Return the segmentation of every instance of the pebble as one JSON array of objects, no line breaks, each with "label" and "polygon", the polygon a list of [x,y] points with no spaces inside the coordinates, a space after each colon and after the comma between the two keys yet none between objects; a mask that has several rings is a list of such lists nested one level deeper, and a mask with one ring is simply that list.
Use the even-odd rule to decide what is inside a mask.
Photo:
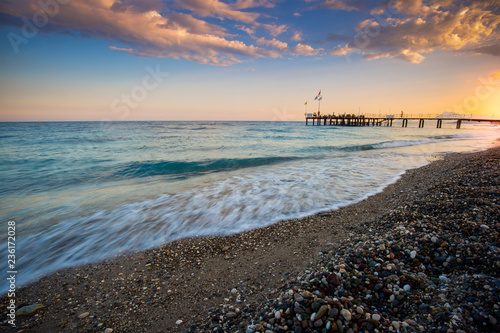
[{"label": "pebble", "polygon": [[335,273],[331,273],[326,279],[328,282],[335,286],[339,286],[340,285],[340,281],[339,276]]},{"label": "pebble", "polygon": [[352,316],[349,310],[345,309],[342,309],[340,312],[340,313],[343,317],[345,320],[350,321],[352,317]]},{"label": "pebble", "polygon": [[44,309],[44,306],[41,304],[32,304],[34,305],[25,306],[20,308],[15,312],[16,316],[25,316],[30,315],[36,312],[40,311]]},{"label": "pebble", "polygon": [[316,315],[316,318],[320,318],[324,316],[322,315],[326,315],[324,314],[329,310],[329,306],[325,305],[322,305],[318,311]]},{"label": "pebble", "polygon": [[446,275],[440,275],[439,278],[440,281],[446,284],[450,282],[450,278],[449,280]]},{"label": "pebble", "polygon": [[318,328],[322,326],[323,325],[323,321],[320,319],[318,319],[318,320],[314,322],[314,327],[318,327]]},{"label": "pebble", "polygon": [[84,312],[78,315],[78,317],[79,319],[83,319],[89,316],[91,314],[88,312]]}]

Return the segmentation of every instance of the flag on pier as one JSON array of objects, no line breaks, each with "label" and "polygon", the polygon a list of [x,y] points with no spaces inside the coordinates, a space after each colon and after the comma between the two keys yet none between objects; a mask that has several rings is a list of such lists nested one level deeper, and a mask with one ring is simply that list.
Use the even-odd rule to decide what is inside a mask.
[{"label": "flag on pier", "polygon": [[321,89],[318,94],[315,98],[315,100],[317,100],[321,98]]}]

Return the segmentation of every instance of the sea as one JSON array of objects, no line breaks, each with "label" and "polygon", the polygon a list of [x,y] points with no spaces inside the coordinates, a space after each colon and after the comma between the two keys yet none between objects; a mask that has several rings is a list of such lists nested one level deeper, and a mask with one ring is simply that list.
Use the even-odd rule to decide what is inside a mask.
[{"label": "sea", "polygon": [[231,122],[218,121],[150,122],[50,122],[0,123],[0,203],[2,252],[0,294],[9,290],[8,272],[15,270],[17,288],[63,268],[92,263],[121,254],[148,249],[186,237],[213,235],[228,235],[273,224],[281,220],[297,218],[353,204],[381,191],[400,177],[406,170],[422,166],[438,156],[449,153],[479,151],[491,147],[500,136],[500,127],[484,123],[463,123],[461,129],[455,129],[455,122],[445,122],[440,130],[429,120],[424,128],[418,128],[418,122],[411,122],[405,129],[396,120],[392,127],[305,126],[305,122]]}]

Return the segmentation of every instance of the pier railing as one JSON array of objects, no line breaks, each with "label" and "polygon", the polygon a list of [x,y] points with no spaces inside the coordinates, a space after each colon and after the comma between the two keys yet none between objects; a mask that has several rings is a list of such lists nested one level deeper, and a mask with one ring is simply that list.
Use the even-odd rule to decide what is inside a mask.
[{"label": "pier railing", "polygon": [[423,128],[426,120],[436,120],[436,128],[442,128],[442,122],[445,120],[452,121],[456,121],[456,128],[459,129],[463,121],[488,122],[500,124],[500,119],[491,119],[467,117],[465,116],[442,117],[436,114],[420,114],[416,115],[403,113],[399,116],[391,115],[383,115],[385,116],[371,114],[357,115],[352,114],[340,115],[306,115],[306,125],[308,125],[311,120],[313,125],[346,126],[383,126],[383,125],[392,127],[395,120],[401,120],[402,127],[408,127],[408,120],[419,120],[419,128]]}]

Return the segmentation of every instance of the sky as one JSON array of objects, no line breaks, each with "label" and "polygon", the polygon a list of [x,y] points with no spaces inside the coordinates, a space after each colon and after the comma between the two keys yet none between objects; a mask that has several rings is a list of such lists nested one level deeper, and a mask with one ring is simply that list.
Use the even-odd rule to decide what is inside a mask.
[{"label": "sky", "polygon": [[[404,0],[153,0],[0,0],[0,121],[64,121],[207,120],[237,120],[302,121],[305,114],[321,110],[322,114],[352,114],[383,115],[388,114],[435,115],[447,112],[500,117],[500,5],[499,1]],[[321,105],[315,98],[321,90]]]}]

